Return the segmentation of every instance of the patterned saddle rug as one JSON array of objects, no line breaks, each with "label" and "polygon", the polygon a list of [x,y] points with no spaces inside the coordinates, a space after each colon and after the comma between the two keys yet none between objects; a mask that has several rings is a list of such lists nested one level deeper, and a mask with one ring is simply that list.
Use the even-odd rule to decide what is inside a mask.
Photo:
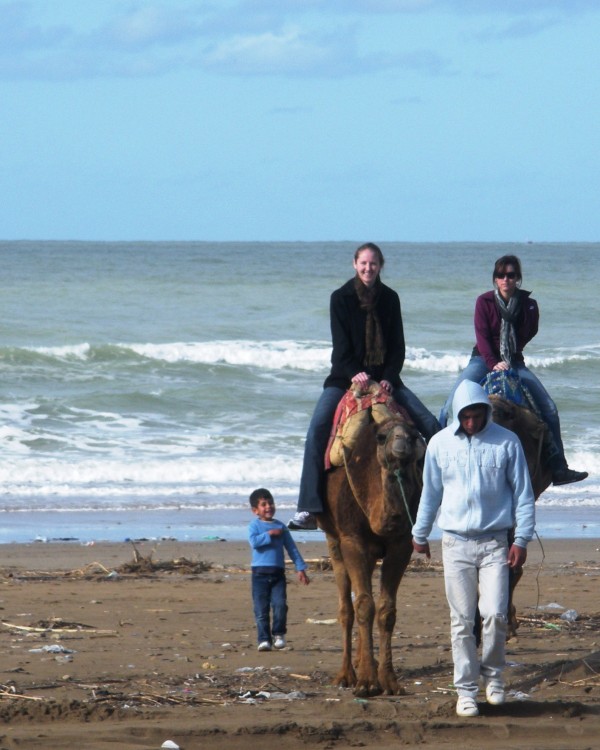
[{"label": "patterned saddle rug", "polygon": [[361,431],[369,422],[373,421],[379,424],[384,422],[395,415],[400,415],[409,423],[414,424],[406,410],[394,401],[393,397],[376,382],[371,381],[366,389],[362,389],[358,386],[353,384],[346,392],[342,398],[335,412],[330,436],[325,454],[325,468],[329,469],[335,466],[344,466],[345,457],[354,447]]}]

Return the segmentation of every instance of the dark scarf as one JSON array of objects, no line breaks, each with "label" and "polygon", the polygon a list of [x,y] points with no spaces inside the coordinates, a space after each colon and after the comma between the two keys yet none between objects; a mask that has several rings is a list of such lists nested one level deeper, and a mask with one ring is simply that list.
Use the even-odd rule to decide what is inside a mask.
[{"label": "dark scarf", "polygon": [[380,321],[376,307],[382,288],[382,283],[379,276],[371,288],[366,287],[357,275],[354,279],[354,287],[359,300],[360,306],[367,314],[366,322],[365,353],[364,363],[365,368],[382,365],[385,361],[386,347]]},{"label": "dark scarf", "polygon": [[496,304],[501,317],[500,340],[500,355],[502,360],[510,367],[512,367],[517,348],[516,326],[521,312],[523,297],[521,290],[517,289],[506,305],[506,303],[496,287],[494,291]]}]

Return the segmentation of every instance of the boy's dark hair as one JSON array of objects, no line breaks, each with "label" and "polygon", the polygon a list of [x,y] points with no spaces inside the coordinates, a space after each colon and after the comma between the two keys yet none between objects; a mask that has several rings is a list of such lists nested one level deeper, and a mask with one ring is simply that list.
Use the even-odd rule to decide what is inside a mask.
[{"label": "boy's dark hair", "polygon": [[264,499],[272,501],[274,500],[272,494],[268,489],[264,488],[259,488],[252,492],[249,498],[250,505],[254,508],[258,507],[259,500]]}]

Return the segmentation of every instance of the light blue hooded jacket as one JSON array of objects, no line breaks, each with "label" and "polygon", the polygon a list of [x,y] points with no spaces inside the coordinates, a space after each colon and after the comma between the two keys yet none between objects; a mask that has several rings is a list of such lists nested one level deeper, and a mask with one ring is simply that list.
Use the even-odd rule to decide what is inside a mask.
[{"label": "light blue hooded jacket", "polygon": [[[417,516],[413,531],[413,539],[419,544],[426,544],[439,508],[438,526],[445,532],[466,538],[478,538],[515,528],[515,544],[524,548],[533,536],[535,521],[534,498],[525,457],[518,437],[512,432],[492,422],[491,404],[484,390],[479,384],[467,380],[460,382],[453,399],[453,414],[457,415],[450,425],[432,437],[427,448],[424,470],[424,484]],[[458,416],[462,409],[480,403],[487,405],[488,415],[486,426],[470,439],[460,427]]]}]

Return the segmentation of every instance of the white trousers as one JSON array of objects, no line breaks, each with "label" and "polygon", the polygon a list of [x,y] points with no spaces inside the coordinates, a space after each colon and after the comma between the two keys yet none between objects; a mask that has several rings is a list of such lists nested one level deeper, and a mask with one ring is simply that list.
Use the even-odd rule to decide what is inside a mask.
[{"label": "white trousers", "polygon": [[[444,533],[442,543],[445,586],[451,620],[451,638],[454,667],[454,684],[459,696],[476,697],[480,675],[486,683],[503,685],[502,674],[505,664],[505,646],[507,629],[508,587],[508,548],[507,533],[500,533],[480,539],[467,539]],[[477,605],[482,619],[482,646],[481,663],[479,663],[475,636],[473,632]]]}]

